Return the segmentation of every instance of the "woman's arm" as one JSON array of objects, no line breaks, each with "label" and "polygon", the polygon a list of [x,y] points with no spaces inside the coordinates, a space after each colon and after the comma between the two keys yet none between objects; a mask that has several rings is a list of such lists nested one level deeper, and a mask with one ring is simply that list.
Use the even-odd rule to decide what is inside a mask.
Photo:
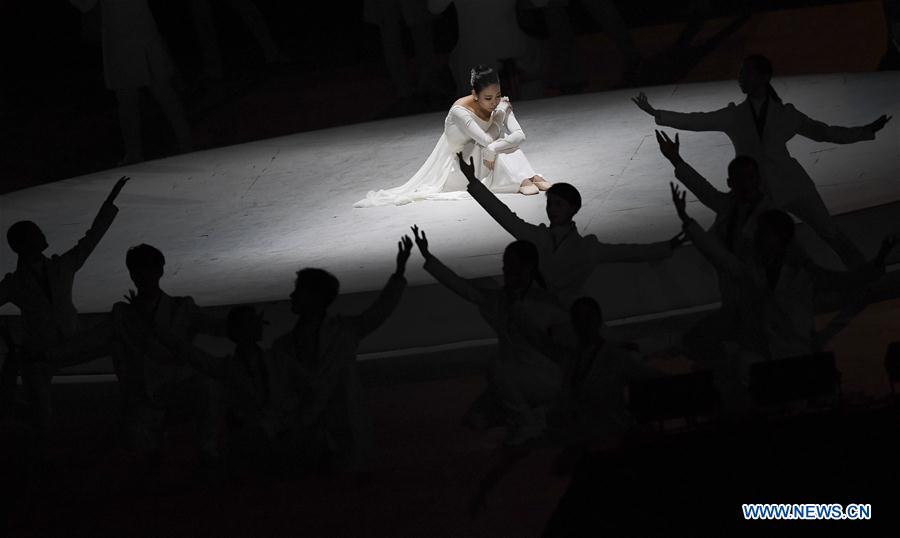
[{"label": "woman's arm", "polygon": [[501,106],[506,105],[509,109],[503,112],[505,126],[509,133],[488,145],[488,149],[496,153],[507,153],[517,150],[521,144],[525,141],[526,137],[520,125],[517,121],[509,102],[505,101]]},{"label": "woman's arm", "polygon": [[453,121],[462,131],[479,145],[486,149],[483,156],[485,160],[494,160],[494,152],[488,148],[495,140],[493,136],[484,131],[478,124],[470,111],[461,106],[454,106],[451,110],[451,117]]}]

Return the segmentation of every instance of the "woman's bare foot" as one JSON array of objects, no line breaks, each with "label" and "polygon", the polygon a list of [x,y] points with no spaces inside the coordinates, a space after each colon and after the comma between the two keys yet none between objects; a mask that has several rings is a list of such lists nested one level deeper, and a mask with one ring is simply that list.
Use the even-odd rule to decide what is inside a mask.
[{"label": "woman's bare foot", "polygon": [[540,192],[538,187],[533,183],[531,179],[526,179],[520,184],[519,192],[524,195],[534,195]]},{"label": "woman's bare foot", "polygon": [[552,184],[545,179],[541,176],[536,175],[533,179],[533,184],[541,191],[545,191],[549,189]]}]

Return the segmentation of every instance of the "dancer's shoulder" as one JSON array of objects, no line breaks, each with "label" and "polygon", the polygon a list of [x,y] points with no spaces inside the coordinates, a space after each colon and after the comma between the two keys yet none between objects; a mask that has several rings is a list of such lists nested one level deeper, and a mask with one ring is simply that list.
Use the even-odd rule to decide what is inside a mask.
[{"label": "dancer's shoulder", "polygon": [[463,96],[455,101],[451,106],[451,110],[455,108],[461,108],[471,113],[475,112],[471,109],[472,100],[471,96]]}]

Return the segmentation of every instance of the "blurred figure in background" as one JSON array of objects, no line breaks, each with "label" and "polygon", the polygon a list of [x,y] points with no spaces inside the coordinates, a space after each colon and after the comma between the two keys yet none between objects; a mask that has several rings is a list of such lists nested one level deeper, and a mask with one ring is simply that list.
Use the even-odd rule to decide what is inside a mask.
[{"label": "blurred figure in background", "polygon": [[[364,18],[365,22],[377,25],[379,29],[385,61],[398,98],[403,99],[425,96],[436,96],[442,93],[438,81],[438,63],[435,55],[433,22],[435,17],[429,10],[424,0],[364,0]],[[403,25],[409,30],[413,43],[415,62],[415,77],[411,74],[403,44]]]},{"label": "blurred figure in background", "polygon": [[[201,77],[209,79],[221,79],[224,75],[224,67],[221,53],[219,37],[215,24],[215,17],[212,11],[209,0],[189,0],[190,7],[194,29],[201,50],[202,60],[202,68]],[[277,64],[289,62],[289,58],[283,53],[273,38],[263,15],[254,3],[250,0],[226,0],[225,4],[239,17],[262,50],[267,64]],[[222,1],[215,4],[221,5]]]},{"label": "blurred figure in background", "polygon": [[470,90],[469,70],[471,66],[482,64],[492,68],[504,78],[510,77],[515,80],[514,84],[506,84],[507,95],[520,99],[538,98],[543,96],[543,54],[539,42],[525,34],[518,25],[516,8],[517,0],[428,0],[428,8],[433,13],[441,13],[453,3],[456,10],[459,30],[457,44],[450,57],[450,66],[456,81],[457,91],[462,95]]},{"label": "blurred figure in background", "polygon": [[[534,6],[543,10],[549,33],[551,51],[553,57],[551,65],[559,70],[550,74],[550,80],[558,80],[560,89],[564,93],[573,93],[580,90],[587,85],[586,59],[584,53],[577,44],[569,10],[570,0],[530,0]],[[628,82],[638,74],[643,59],[622,16],[612,0],[576,0],[600,26],[614,44],[624,60],[623,78]]]},{"label": "blurred figure in background", "polygon": [[119,120],[125,147],[125,154],[120,164],[130,164],[142,161],[144,157],[141,131],[140,90],[147,87],[159,104],[173,130],[179,152],[188,152],[192,149],[191,134],[181,101],[172,84],[173,64],[166,46],[158,31],[155,20],[146,0],[69,0],[73,5],[85,13],[93,9],[99,2],[102,16],[102,44],[104,77],[107,88],[115,92],[118,105]]}]

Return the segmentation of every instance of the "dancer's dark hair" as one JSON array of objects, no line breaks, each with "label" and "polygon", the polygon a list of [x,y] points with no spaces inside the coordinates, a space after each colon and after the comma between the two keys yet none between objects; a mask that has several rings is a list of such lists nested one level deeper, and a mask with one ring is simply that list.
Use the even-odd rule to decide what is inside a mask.
[{"label": "dancer's dark hair", "polygon": [[477,95],[485,88],[493,84],[498,84],[500,82],[498,73],[491,67],[484,65],[478,65],[470,71],[470,85]]}]

